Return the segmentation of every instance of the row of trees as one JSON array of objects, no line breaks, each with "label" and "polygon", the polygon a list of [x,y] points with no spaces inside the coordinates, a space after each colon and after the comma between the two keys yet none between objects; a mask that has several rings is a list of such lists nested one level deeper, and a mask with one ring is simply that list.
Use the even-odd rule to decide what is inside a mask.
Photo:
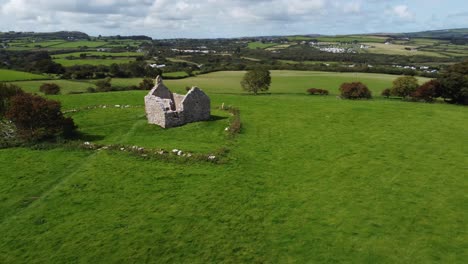
[{"label": "row of trees", "polygon": [[437,78],[429,81],[420,86],[417,79],[411,76],[400,77],[394,80],[392,88],[385,89],[382,93],[383,96],[389,97],[390,95],[401,97],[405,99],[409,97],[413,100],[417,100],[431,102],[440,97],[444,99],[446,102],[454,104],[468,104],[468,61],[462,63],[456,64],[450,67]]},{"label": "row of trees", "polygon": [[[468,104],[468,61],[456,64],[450,67],[437,78],[429,81],[420,86],[417,79],[412,76],[405,76],[394,79],[392,88],[385,89],[382,93],[383,96],[388,97],[392,95],[405,99],[409,97],[416,100],[431,102],[440,97],[449,103],[458,104]],[[257,68],[247,72],[241,81],[241,85],[244,90],[256,94],[269,89],[271,82],[271,76],[269,71],[264,68]],[[367,99],[372,97],[371,91],[365,85],[360,82],[354,82],[352,83],[343,83],[340,87],[340,92],[342,97],[348,99],[359,99],[363,98]],[[314,94],[326,94],[323,89],[311,88],[307,93]]]}]

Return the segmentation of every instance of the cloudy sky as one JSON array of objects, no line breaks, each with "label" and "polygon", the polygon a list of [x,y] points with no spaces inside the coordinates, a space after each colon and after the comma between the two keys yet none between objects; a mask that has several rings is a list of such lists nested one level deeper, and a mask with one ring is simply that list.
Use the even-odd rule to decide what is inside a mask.
[{"label": "cloudy sky", "polygon": [[156,38],[174,38],[178,37],[195,38],[207,38],[270,35],[317,34],[341,34],[387,32],[407,32],[437,29],[468,27],[468,2],[464,0],[421,0],[405,1],[383,0],[248,0],[74,0],[0,0],[0,31],[47,31],[70,30],[82,31],[91,35],[146,35]]}]

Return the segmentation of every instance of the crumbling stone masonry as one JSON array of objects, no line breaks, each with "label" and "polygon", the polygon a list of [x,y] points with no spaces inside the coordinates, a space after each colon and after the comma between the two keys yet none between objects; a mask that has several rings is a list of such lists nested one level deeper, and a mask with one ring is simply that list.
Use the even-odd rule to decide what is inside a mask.
[{"label": "crumbling stone masonry", "polygon": [[210,118],[210,99],[202,90],[197,87],[193,87],[185,96],[173,93],[163,84],[162,78],[158,76],[155,81],[155,86],[145,97],[145,107],[148,123],[152,124],[156,124],[164,128],[167,128],[179,126],[193,122],[209,120]]}]

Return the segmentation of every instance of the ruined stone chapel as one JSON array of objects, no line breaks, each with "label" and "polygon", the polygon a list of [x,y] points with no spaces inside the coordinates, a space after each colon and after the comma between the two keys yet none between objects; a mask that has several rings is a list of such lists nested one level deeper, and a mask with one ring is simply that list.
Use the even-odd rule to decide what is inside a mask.
[{"label": "ruined stone chapel", "polygon": [[158,125],[164,128],[167,128],[179,126],[193,122],[209,120],[210,118],[210,99],[202,90],[197,87],[191,88],[186,95],[181,95],[171,92],[163,83],[162,79],[159,75],[155,81],[155,86],[145,97],[145,107],[148,123]]}]

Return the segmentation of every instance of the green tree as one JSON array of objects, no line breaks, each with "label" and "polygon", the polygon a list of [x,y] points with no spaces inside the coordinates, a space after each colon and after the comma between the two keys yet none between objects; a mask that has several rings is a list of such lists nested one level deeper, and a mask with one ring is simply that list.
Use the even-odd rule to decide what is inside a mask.
[{"label": "green tree", "polygon": [[461,104],[468,104],[468,59],[467,61],[453,65],[446,70],[438,80],[441,85],[441,95],[446,101],[450,103]]},{"label": "green tree", "polygon": [[404,76],[398,78],[393,81],[393,85],[392,87],[391,94],[395,96],[399,96],[405,98],[413,93],[419,86],[418,82],[416,78],[412,76]]},{"label": "green tree", "polygon": [[242,87],[245,91],[252,92],[256,95],[261,91],[266,91],[268,90],[271,83],[271,78],[269,70],[261,68],[256,68],[256,69],[248,71],[244,76],[241,82]]},{"label": "green tree", "polygon": [[151,90],[154,86],[155,84],[153,79],[149,78],[144,78],[139,84],[139,89],[142,90]]},{"label": "green tree", "polygon": [[97,91],[102,92],[106,92],[111,91],[112,87],[111,82],[112,79],[109,77],[106,78],[102,80],[100,80],[96,82]]}]

